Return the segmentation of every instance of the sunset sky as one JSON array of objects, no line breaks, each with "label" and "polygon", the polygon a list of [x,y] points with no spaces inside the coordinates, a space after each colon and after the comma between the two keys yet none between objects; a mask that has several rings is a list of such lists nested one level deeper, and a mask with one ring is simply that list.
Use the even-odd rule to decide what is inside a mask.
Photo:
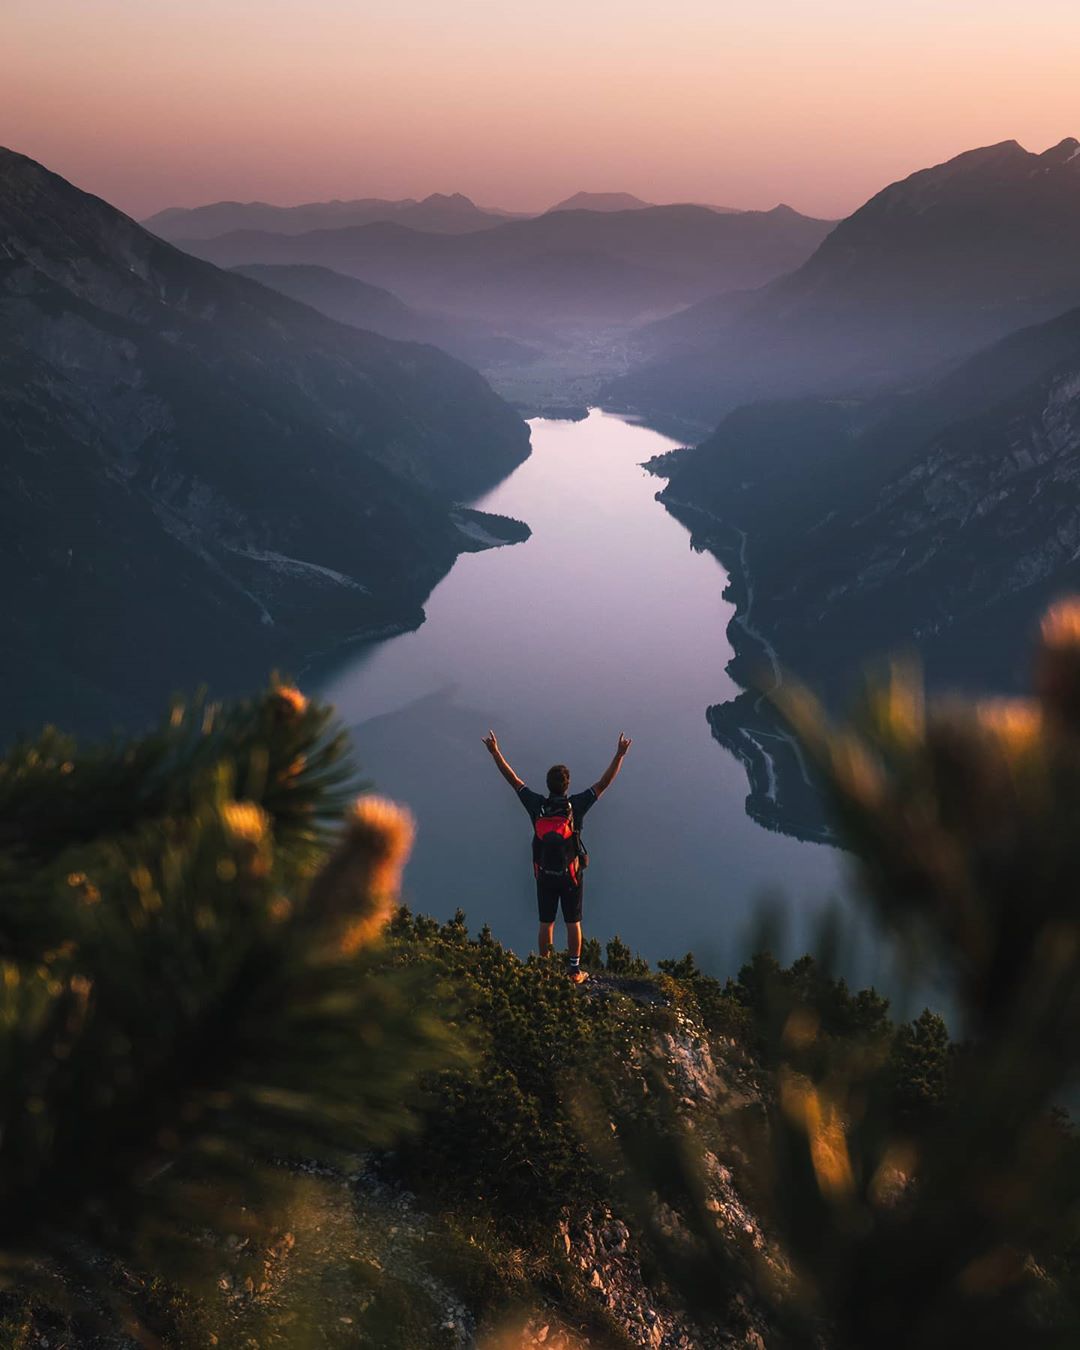
[{"label": "sunset sky", "polygon": [[813,215],[845,215],[884,183],[971,147],[1012,138],[1037,151],[1080,131],[1080,8],[1075,0],[777,0],[761,5],[749,0],[531,0],[305,0],[5,0],[0,46],[0,143],[24,152],[136,215],[224,198],[282,201],[462,191],[483,204],[539,209],[577,190],[626,190],[657,201],[690,200],[767,209],[782,200]]}]

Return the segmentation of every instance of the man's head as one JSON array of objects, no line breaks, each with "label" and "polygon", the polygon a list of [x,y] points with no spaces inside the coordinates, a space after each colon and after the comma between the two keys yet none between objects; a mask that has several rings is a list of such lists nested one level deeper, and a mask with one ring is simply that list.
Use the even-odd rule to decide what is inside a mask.
[{"label": "man's head", "polygon": [[570,782],[570,771],[564,764],[556,764],[547,771],[546,783],[549,794],[556,796],[566,796]]}]

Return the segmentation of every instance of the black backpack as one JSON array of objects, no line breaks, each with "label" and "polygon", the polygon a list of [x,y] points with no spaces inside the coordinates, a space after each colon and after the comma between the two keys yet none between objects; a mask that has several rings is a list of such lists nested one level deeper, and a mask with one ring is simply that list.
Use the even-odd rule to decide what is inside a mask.
[{"label": "black backpack", "polygon": [[567,878],[572,884],[578,883],[581,865],[581,843],[575,825],[572,805],[568,798],[551,796],[541,803],[539,813],[534,821],[533,848],[534,875],[556,881]]}]

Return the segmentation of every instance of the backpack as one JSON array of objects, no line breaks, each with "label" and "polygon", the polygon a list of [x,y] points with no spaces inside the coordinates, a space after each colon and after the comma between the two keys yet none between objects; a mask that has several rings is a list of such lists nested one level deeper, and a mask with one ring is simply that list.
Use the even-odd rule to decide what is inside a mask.
[{"label": "backpack", "polygon": [[575,827],[572,805],[567,797],[548,797],[540,806],[539,813],[534,821],[533,852],[534,873],[539,878],[544,877],[554,881],[567,878],[575,886],[579,880],[581,861],[581,843]]}]

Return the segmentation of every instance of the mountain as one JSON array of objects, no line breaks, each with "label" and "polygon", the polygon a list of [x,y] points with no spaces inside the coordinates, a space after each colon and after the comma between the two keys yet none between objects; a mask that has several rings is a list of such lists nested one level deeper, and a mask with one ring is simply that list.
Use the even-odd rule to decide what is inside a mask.
[{"label": "mountain", "polygon": [[[609,212],[649,208],[655,205],[628,193],[600,193],[581,191],[549,208],[547,214],[570,210],[588,210],[598,212]],[[706,204],[705,208],[721,214],[740,214],[740,209]]]},{"label": "mountain", "polygon": [[536,322],[622,321],[675,308],[718,287],[755,287],[805,260],[832,226],[786,210],[721,214],[701,206],[669,206],[610,212],[562,211],[459,236],[425,234],[392,221],[288,237],[263,231],[243,231],[185,244],[192,253],[224,266],[254,263],[316,264],[391,289],[412,305],[444,309],[518,327]]},{"label": "mountain", "polygon": [[457,233],[493,227],[511,217],[511,213],[478,207],[467,197],[458,193],[448,195],[435,193],[423,199],[390,200],[375,198],[346,201],[336,200],[285,207],[262,202],[219,202],[193,208],[166,208],[142,222],[149,231],[173,242],[210,238],[233,231],[251,229],[292,235],[314,230],[333,229],[391,219],[416,230],[443,233]]},{"label": "mountain", "polygon": [[[290,665],[348,635],[417,621],[424,597],[463,549],[475,548],[476,524],[451,504],[483,491],[528,456],[528,429],[473,371],[432,347],[396,343],[334,322],[244,277],[224,273],[160,241],[124,215],[22,156],[2,149],[0,159],[0,410],[5,477],[0,547],[6,585],[2,610],[7,649],[20,655],[5,665],[4,733],[50,711],[77,728],[137,719],[174,687],[208,681],[225,689],[263,679],[274,664]],[[487,533],[507,537],[509,531],[493,521]]]},{"label": "mountain", "polygon": [[[1080,311],[1078,307],[1048,322],[1012,333],[936,379],[897,395],[861,400],[798,400],[738,408],[698,448],[676,455],[663,499],[729,567],[740,612],[731,631],[737,650],[736,671],[746,677],[775,661],[841,704],[866,663],[896,652],[917,651],[934,686],[994,693],[1027,687],[1022,665],[1032,629],[1049,602],[1080,587]],[[762,769],[762,736],[776,735],[755,695],[711,711],[715,733],[746,760],[759,789],[778,778],[775,755],[769,773]],[[792,829],[791,801],[800,797],[798,766],[788,764],[788,779],[778,776],[787,811],[758,801],[760,818]]]},{"label": "mountain", "polygon": [[628,193],[601,193],[581,191],[549,208],[549,213],[562,211],[585,210],[600,212],[610,212],[648,208],[654,205]]},{"label": "mountain", "polygon": [[1070,138],[1042,154],[1029,153],[1014,141],[971,151],[887,187],[835,228],[805,264],[753,295],[723,296],[720,284],[713,298],[641,333],[642,363],[610,391],[613,400],[644,410],[683,415],[712,425],[733,405],[761,397],[872,390],[933,370],[938,363],[968,354],[1019,326],[1039,322],[1080,302],[1080,142]]},{"label": "mountain", "polygon": [[527,362],[535,353],[520,343],[494,333],[489,326],[477,321],[418,311],[388,291],[322,267],[303,265],[254,264],[231,269],[317,310],[335,320],[399,340],[430,343],[479,368],[497,366],[507,362]]}]

